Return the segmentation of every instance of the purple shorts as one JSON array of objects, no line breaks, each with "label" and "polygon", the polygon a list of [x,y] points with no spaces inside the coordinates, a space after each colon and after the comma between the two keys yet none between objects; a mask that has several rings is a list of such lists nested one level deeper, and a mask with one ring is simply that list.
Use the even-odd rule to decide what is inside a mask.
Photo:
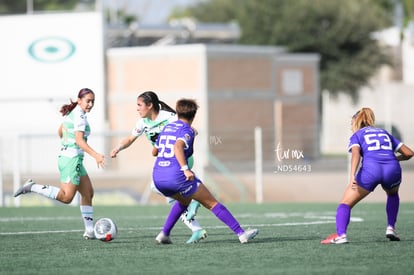
[{"label": "purple shorts", "polygon": [[176,177],[166,177],[162,175],[158,176],[154,172],[153,179],[155,187],[165,196],[170,197],[175,194],[180,193],[184,197],[188,197],[195,193],[198,189],[198,187],[201,182],[201,180],[196,177],[193,181],[187,181],[182,171],[179,172],[183,175],[182,176]]},{"label": "purple shorts", "polygon": [[356,178],[358,185],[371,192],[374,191],[377,185],[381,185],[384,189],[389,190],[395,187],[400,185],[402,176],[401,166],[400,166],[399,162],[388,162],[384,164],[381,164],[377,162],[365,162],[357,173]]}]

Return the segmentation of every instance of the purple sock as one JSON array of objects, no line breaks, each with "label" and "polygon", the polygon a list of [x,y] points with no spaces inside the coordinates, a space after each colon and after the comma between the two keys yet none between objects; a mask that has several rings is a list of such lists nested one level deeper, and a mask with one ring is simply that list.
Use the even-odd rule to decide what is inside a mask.
[{"label": "purple sock", "polygon": [[211,209],[212,213],[220,220],[224,223],[238,236],[244,232],[237,220],[234,217],[228,210],[225,206],[220,203],[219,203]]},{"label": "purple sock", "polygon": [[182,214],[187,208],[187,206],[185,206],[176,201],[173,205],[165,222],[162,231],[163,231],[165,235],[169,236],[172,229],[179,218]]},{"label": "purple sock", "polygon": [[386,206],[386,210],[388,225],[389,225],[395,228],[395,226],[397,219],[399,208],[400,201],[398,193],[394,195],[388,195],[387,198]]},{"label": "purple sock", "polygon": [[350,206],[342,203],[338,206],[336,214],[336,225],[338,237],[344,234],[346,234],[348,225],[349,225],[350,219],[351,210]]}]

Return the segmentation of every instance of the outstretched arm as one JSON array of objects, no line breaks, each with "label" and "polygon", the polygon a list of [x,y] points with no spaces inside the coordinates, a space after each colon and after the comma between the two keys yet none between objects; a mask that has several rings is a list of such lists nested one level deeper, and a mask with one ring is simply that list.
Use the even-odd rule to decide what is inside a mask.
[{"label": "outstretched arm", "polygon": [[113,158],[115,158],[120,151],[129,147],[137,138],[136,136],[132,135],[131,135],[121,140],[121,141],[116,147],[111,150],[110,155]]},{"label": "outstretched arm", "polygon": [[105,166],[105,164],[104,155],[98,153],[91,147],[90,147],[84,139],[84,132],[80,131],[76,131],[75,134],[75,139],[76,143],[83,151],[87,153],[95,159],[98,166],[104,168]]},{"label": "outstretched arm", "polygon": [[413,157],[414,153],[409,147],[404,144],[403,144],[398,151],[401,154],[397,156],[397,158],[399,161],[403,161],[408,160]]}]

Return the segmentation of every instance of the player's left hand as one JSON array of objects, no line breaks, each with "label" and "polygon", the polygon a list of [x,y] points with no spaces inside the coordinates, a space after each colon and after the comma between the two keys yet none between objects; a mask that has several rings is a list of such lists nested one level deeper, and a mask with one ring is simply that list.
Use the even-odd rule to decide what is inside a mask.
[{"label": "player's left hand", "polygon": [[357,184],[355,180],[352,180],[351,185],[351,189],[356,190],[357,188]]},{"label": "player's left hand", "polygon": [[195,177],[193,172],[192,171],[187,169],[187,170],[184,171],[184,175],[186,176],[186,180],[189,181],[193,181]]}]

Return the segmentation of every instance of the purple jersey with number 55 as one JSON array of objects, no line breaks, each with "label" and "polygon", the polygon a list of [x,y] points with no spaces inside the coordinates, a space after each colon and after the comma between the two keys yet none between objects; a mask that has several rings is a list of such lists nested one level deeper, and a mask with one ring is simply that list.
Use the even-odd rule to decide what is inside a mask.
[{"label": "purple jersey with number 55", "polygon": [[181,140],[185,143],[184,152],[186,160],[193,154],[193,147],[195,132],[190,125],[180,120],[176,120],[178,121],[172,122],[165,126],[159,135],[155,146],[158,150],[158,154],[154,165],[153,174],[153,180],[155,185],[160,192],[167,196],[170,196],[177,193],[180,193],[184,195],[189,195],[196,191],[193,185],[199,180],[191,181],[187,181],[185,176],[174,154],[174,146],[177,140]]},{"label": "purple jersey with number 55", "polygon": [[361,167],[356,176],[357,184],[370,191],[374,190],[379,183],[386,189],[390,189],[400,184],[401,180],[401,168],[395,154],[403,144],[400,141],[383,129],[371,127],[364,127],[353,134],[350,138],[348,149],[350,152],[354,146],[360,147],[360,152],[362,159]]}]

